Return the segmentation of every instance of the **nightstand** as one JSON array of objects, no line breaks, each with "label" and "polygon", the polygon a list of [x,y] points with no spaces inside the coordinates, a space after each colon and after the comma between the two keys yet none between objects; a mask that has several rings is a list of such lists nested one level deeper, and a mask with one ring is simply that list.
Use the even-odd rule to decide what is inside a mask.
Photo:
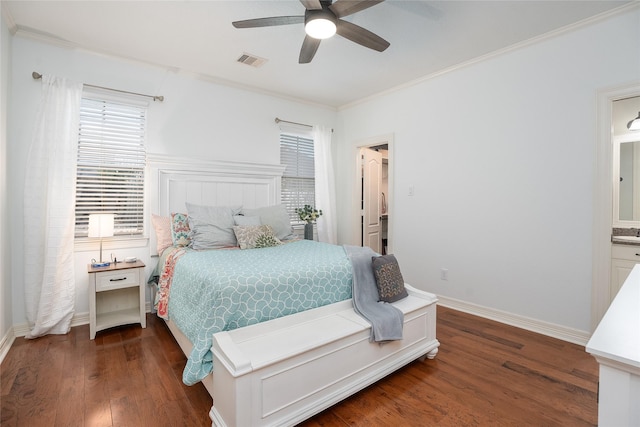
[{"label": "nightstand", "polygon": [[142,329],[146,327],[144,270],[145,264],[139,260],[133,263],[120,262],[107,267],[93,268],[89,263],[88,268],[89,277],[90,339],[94,339],[97,331],[103,330],[111,327],[135,323],[141,323]]}]

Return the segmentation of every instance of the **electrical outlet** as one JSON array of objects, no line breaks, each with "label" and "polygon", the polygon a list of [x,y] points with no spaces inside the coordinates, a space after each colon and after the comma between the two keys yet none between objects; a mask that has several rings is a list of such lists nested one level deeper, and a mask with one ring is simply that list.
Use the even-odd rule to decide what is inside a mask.
[{"label": "electrical outlet", "polygon": [[408,196],[413,196],[414,194],[414,186],[412,185],[411,184],[408,188]]},{"label": "electrical outlet", "polygon": [[448,269],[444,268],[441,268],[441,274],[440,276],[441,280],[448,281]]}]

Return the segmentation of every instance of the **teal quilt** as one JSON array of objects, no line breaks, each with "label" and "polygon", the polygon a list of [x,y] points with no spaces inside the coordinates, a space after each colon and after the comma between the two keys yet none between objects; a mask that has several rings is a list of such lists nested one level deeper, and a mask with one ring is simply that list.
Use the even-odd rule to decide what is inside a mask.
[{"label": "teal quilt", "polygon": [[183,382],[188,385],[196,384],[213,370],[211,346],[213,333],[235,329],[351,298],[352,269],[343,247],[309,240],[301,240],[274,247],[240,250],[185,251],[175,263],[169,294],[167,315],[175,323],[194,345],[183,374]]}]

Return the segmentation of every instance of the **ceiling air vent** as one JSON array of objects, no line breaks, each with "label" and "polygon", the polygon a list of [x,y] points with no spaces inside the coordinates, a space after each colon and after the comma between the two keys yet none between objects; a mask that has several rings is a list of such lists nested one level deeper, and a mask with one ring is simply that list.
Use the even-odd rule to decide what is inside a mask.
[{"label": "ceiling air vent", "polygon": [[247,53],[243,53],[237,60],[237,62],[251,66],[257,68],[261,66],[268,61],[266,60],[268,59],[261,58]]}]

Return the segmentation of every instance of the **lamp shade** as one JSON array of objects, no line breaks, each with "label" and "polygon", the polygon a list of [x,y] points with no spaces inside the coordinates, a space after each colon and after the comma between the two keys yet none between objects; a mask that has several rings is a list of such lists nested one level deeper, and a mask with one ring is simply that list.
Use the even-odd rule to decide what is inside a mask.
[{"label": "lamp shade", "polygon": [[114,214],[89,214],[89,220],[88,237],[100,238],[105,237],[110,237],[114,235]]},{"label": "lamp shade", "polygon": [[633,131],[640,130],[640,112],[639,112],[637,117],[628,122],[627,127],[628,129]]}]

